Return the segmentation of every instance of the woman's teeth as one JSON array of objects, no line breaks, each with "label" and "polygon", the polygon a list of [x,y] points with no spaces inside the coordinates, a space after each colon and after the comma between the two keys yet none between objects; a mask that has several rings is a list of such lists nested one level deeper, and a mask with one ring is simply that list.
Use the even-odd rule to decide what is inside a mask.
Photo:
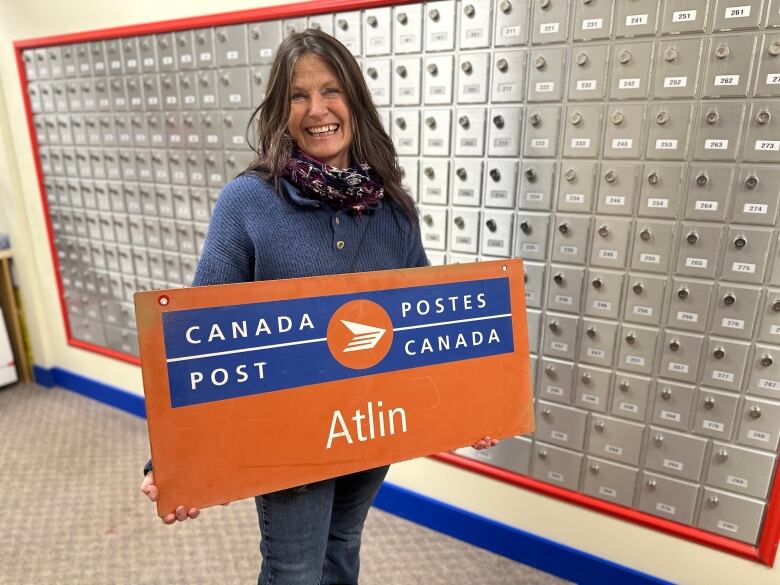
[{"label": "woman's teeth", "polygon": [[335,124],[328,125],[317,127],[308,128],[307,130],[311,135],[316,136],[322,136],[332,134],[337,130],[339,126]]}]

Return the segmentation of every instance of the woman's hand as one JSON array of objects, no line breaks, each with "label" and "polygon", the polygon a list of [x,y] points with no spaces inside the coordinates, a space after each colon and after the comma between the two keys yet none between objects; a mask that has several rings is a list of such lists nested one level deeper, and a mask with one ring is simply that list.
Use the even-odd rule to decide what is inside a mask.
[{"label": "woman's hand", "polygon": [[[178,506],[175,512],[167,515],[160,519],[166,524],[172,524],[178,521],[183,521],[187,519],[194,519],[199,516],[200,510],[196,508],[185,508],[185,506]],[[156,502],[158,495],[158,488],[154,484],[153,471],[149,471],[144,478],[141,486],[141,490],[152,502]]]},{"label": "woman's hand", "polygon": [[481,450],[493,447],[498,444],[499,440],[497,439],[493,439],[488,436],[486,436],[478,442],[472,445],[472,449],[473,448],[477,450]]}]

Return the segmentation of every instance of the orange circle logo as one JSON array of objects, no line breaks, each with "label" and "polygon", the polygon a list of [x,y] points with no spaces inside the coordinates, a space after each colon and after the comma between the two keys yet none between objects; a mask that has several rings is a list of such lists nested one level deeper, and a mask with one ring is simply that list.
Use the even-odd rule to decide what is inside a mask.
[{"label": "orange circle logo", "polygon": [[332,355],[340,364],[351,369],[366,369],[378,364],[387,354],[392,344],[393,328],[389,315],[380,305],[368,300],[354,300],[343,305],[332,316],[327,329],[327,343]]}]

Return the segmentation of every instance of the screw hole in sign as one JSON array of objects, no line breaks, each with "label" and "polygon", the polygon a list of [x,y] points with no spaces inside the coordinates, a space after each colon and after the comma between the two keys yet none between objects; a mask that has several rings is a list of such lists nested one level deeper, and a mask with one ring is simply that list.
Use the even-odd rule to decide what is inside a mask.
[{"label": "screw hole in sign", "polygon": [[508,268],[507,265],[503,265],[502,267],[503,271],[507,271]]},{"label": "screw hole in sign", "polygon": [[161,295],[158,299],[158,301],[159,305],[163,306],[167,306],[168,305],[170,301],[169,297],[165,295]]}]

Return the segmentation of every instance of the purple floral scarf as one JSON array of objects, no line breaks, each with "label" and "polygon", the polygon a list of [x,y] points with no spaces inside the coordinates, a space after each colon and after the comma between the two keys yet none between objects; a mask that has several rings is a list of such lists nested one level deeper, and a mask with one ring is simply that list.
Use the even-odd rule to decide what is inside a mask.
[{"label": "purple floral scarf", "polygon": [[322,201],[337,210],[350,209],[359,215],[367,209],[374,208],[384,196],[384,190],[380,179],[368,164],[360,163],[347,169],[340,169],[317,161],[296,148],[283,171],[283,176],[296,185],[306,197]]}]

